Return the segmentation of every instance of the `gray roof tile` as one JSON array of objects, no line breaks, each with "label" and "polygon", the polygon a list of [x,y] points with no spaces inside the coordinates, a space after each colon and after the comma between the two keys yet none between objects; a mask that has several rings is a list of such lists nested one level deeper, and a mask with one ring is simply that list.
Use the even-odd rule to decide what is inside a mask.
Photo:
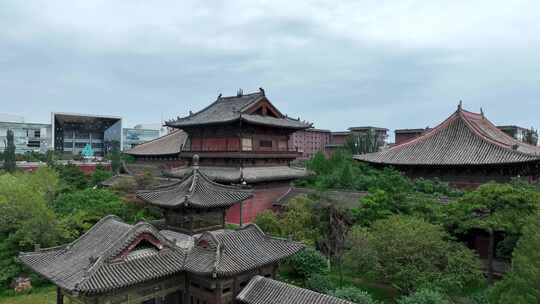
[{"label": "gray roof tile", "polygon": [[259,276],[254,276],[248,284],[238,295],[236,299],[243,304],[354,304],[348,301],[302,288],[282,282]]},{"label": "gray roof tile", "polygon": [[[274,238],[267,236],[255,225],[249,225],[238,230],[219,230],[192,237],[169,231],[161,232],[148,223],[139,223],[135,225],[127,225],[114,216],[107,216],[101,220],[82,236],[70,244],[29,253],[21,253],[18,258],[26,265],[58,286],[67,290],[89,294],[106,292],[111,290],[130,286],[185,271],[206,276],[229,276],[254,269],[280,260],[294,254],[303,248],[303,244]],[[144,234],[156,240],[157,246],[150,248],[145,247],[141,248],[133,247]]]},{"label": "gray roof tile", "polygon": [[182,180],[174,184],[165,186],[150,190],[137,191],[137,197],[151,204],[162,207],[171,208],[178,208],[182,207],[191,208],[226,208],[245,200],[253,196],[250,190],[241,189],[237,187],[221,185],[211,180],[196,167],[191,170],[191,173]]},{"label": "gray roof tile", "polygon": [[177,120],[167,122],[166,125],[177,128],[214,124],[226,123],[239,120],[243,120],[250,123],[275,126],[294,129],[304,129],[309,128],[311,124],[286,117],[281,117],[277,118],[273,117],[243,113],[250,106],[266,98],[263,92],[255,92],[257,93],[245,94],[240,96],[220,97],[214,102],[200,111],[185,117],[179,118]]},{"label": "gray roof tile", "polygon": [[124,152],[124,153],[136,156],[150,156],[171,155],[178,154],[181,150],[186,141],[187,137],[187,133],[181,130],[176,130],[168,134],[153,140],[138,145],[131,149]]},{"label": "gray roof tile", "polygon": [[392,147],[385,151],[354,156],[355,159],[368,162],[395,165],[477,165],[506,164],[536,161],[540,161],[540,147],[528,145],[509,136],[500,130],[481,114],[473,113],[460,109],[439,125],[420,136],[414,139]]}]

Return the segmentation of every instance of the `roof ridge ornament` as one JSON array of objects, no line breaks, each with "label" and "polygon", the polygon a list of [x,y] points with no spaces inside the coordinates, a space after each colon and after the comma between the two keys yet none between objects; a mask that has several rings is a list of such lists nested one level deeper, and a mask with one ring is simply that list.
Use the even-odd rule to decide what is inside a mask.
[{"label": "roof ridge ornament", "polygon": [[462,111],[462,100],[460,100],[458,106],[458,111]]},{"label": "roof ridge ornament", "polygon": [[192,165],[193,169],[197,169],[198,171],[199,167],[199,160],[200,158],[198,154],[194,154],[192,160]]},{"label": "roof ridge ornament", "polygon": [[265,95],[265,90],[261,87],[259,87],[260,92],[264,97]]},{"label": "roof ridge ornament", "polygon": [[485,118],[484,112],[482,107],[480,107],[480,113],[483,119],[484,118]]}]

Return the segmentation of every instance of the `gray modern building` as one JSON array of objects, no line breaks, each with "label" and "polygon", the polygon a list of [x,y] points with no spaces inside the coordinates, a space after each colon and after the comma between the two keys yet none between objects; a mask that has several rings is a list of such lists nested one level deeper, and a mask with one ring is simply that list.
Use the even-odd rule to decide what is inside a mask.
[{"label": "gray modern building", "polygon": [[139,124],[133,128],[123,128],[123,150],[126,151],[131,149],[138,145],[160,137],[161,135],[160,129],[150,129],[142,128]]},{"label": "gray modern building", "polygon": [[102,156],[108,153],[115,144],[120,148],[122,147],[122,121],[121,117],[112,116],[90,115],[67,113],[52,113],[52,137],[53,149],[57,152],[64,154],[79,154],[87,144],[91,144],[96,156]]},{"label": "gray modern building", "polygon": [[11,129],[14,133],[14,140],[16,148],[16,154],[24,154],[30,152],[35,152],[44,153],[52,147],[52,138],[51,125],[49,124],[0,121],[0,151],[4,151],[7,141],[7,131]]}]

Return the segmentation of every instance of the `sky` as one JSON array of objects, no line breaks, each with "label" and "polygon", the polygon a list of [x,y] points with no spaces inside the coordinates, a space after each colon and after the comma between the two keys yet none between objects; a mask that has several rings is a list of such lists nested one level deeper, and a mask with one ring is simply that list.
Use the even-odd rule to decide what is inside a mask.
[{"label": "sky", "polygon": [[462,99],[464,108],[478,113],[482,107],[487,117],[497,124],[511,124],[540,127],[540,1],[473,1],[438,1],[366,1],[362,0],[322,1],[185,0],[179,1],[123,0],[107,1],[1,0],[0,5],[0,113],[24,116],[27,122],[49,122],[51,112],[69,112],[123,116],[125,127],[140,123],[155,123],[201,109],[215,100],[218,94],[234,95],[240,87],[246,94],[264,87],[267,96],[282,112],[314,123],[315,127],[338,131],[353,126],[372,125],[392,129],[434,126],[453,112]]}]

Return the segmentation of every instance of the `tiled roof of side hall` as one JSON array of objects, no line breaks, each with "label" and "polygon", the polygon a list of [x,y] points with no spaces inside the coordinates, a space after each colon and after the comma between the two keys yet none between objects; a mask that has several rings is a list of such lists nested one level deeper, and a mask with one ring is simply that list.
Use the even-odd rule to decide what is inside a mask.
[{"label": "tiled roof of side hall", "polygon": [[[305,169],[288,166],[262,166],[260,167],[200,167],[200,170],[209,178],[217,182],[228,183],[237,183],[245,180],[248,183],[255,183],[273,181],[289,180],[306,177],[313,173]],[[178,178],[184,178],[190,174],[194,170],[190,167],[181,167],[179,168],[175,168],[165,173],[168,176]]]},{"label": "tiled roof of side hall", "polygon": [[293,129],[304,129],[309,128],[311,124],[284,116],[279,113],[279,117],[275,117],[250,113],[246,111],[252,106],[259,102],[264,100],[269,102],[262,90],[259,92],[248,94],[241,94],[236,96],[224,97],[219,96],[216,101],[200,111],[185,117],[180,117],[176,120],[167,122],[167,126],[178,128],[203,125],[227,123],[240,120],[255,124],[274,126]]},{"label": "tiled roof of side hall", "polygon": [[148,156],[167,155],[171,155],[180,153],[183,145],[184,145],[188,136],[184,131],[180,130],[175,130],[168,134],[147,142],[138,145],[131,149],[123,152],[130,155],[139,156]]},{"label": "tiled roof of side hall", "polygon": [[459,107],[457,111],[436,127],[409,141],[396,145],[385,151],[353,156],[358,160],[367,162],[394,165],[482,165],[505,164],[540,161],[540,147],[529,145],[513,138],[500,130],[485,117],[483,113],[475,113],[466,111]]},{"label": "tiled roof of side hall", "polygon": [[[26,253],[21,253],[18,258],[33,270],[47,278],[59,287],[69,290],[87,293],[96,293],[105,292],[113,289],[126,287],[150,280],[166,276],[184,270],[183,263],[186,253],[160,234],[158,230],[148,223],[139,223],[135,225],[130,225],[123,222],[115,216],[107,216],[102,219],[78,239],[68,245]],[[155,250],[145,249],[132,251],[124,256],[129,245],[144,237],[156,245]]]},{"label": "tiled roof of side hall", "polygon": [[221,230],[205,232],[196,238],[194,248],[189,252],[186,262],[186,271],[193,273],[204,275],[210,275],[220,277],[225,277],[251,270],[266,265],[272,264],[296,253],[304,248],[303,244],[282,239],[275,238],[268,236],[253,223],[237,230]]},{"label": "tiled roof of side hall", "polygon": [[[169,231],[159,231],[150,224],[142,222],[135,225],[126,224],[114,216],[107,216],[101,220],[77,240],[67,245],[20,254],[19,259],[30,268],[62,288],[72,292],[80,292],[84,294],[98,294],[180,273],[185,271],[200,275],[214,277],[224,277],[255,269],[280,260],[294,254],[303,248],[302,244],[270,237],[266,235],[255,225],[249,225],[237,230],[221,230],[204,233],[198,236],[192,237]],[[139,247],[139,242],[147,242]]]},{"label": "tiled roof of side hall", "polygon": [[255,276],[237,296],[237,301],[242,304],[354,304],[348,301],[331,296],[319,293],[282,282],[260,276]]},{"label": "tiled roof of side hall", "polygon": [[190,170],[190,174],[184,177],[184,179],[173,184],[160,187],[150,190],[142,190],[137,192],[137,197],[149,203],[160,207],[171,208],[228,208],[234,204],[248,199],[253,196],[251,191],[237,187],[218,184],[209,178],[196,166]]}]

